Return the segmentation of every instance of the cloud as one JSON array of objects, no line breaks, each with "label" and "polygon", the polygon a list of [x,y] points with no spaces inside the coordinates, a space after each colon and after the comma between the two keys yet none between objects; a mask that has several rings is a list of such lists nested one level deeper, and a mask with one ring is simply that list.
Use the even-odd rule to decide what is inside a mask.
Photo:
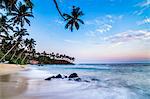
[{"label": "cloud", "polygon": [[137,22],[138,25],[149,24],[150,22],[150,18],[145,18],[144,20]]},{"label": "cloud", "polygon": [[56,23],[61,25],[64,24],[64,21],[58,20],[59,19],[55,20]]},{"label": "cloud", "polygon": [[86,25],[92,27],[92,30],[90,27],[90,31],[89,29],[87,33],[86,31],[86,35],[90,37],[94,37],[99,35],[110,31],[113,27],[112,24],[119,18],[120,19],[124,16],[115,16],[107,14],[108,15],[106,15],[102,17],[97,18],[93,20],[89,20],[85,22]]},{"label": "cloud", "polygon": [[146,7],[150,6],[150,0],[145,0],[137,5],[141,6],[139,7]]},{"label": "cloud", "polygon": [[142,0],[144,1],[137,4],[133,6],[136,7],[141,7],[139,8],[141,9],[137,8],[139,9],[137,10],[132,14],[140,15],[144,13],[144,11],[148,11],[150,7],[150,0]]},{"label": "cloud", "polygon": [[70,40],[66,39],[68,40],[63,40],[67,43],[74,44],[78,44],[82,42],[74,40]]},{"label": "cloud", "polygon": [[104,33],[110,31],[110,30],[112,27],[112,25],[108,24],[103,24],[103,25],[96,29],[95,31],[100,33]]},{"label": "cloud", "polygon": [[130,30],[128,31],[116,34],[112,36],[106,37],[103,39],[106,41],[108,41],[112,43],[118,43],[119,44],[124,42],[128,42],[134,40],[150,40],[150,31],[146,30]]}]

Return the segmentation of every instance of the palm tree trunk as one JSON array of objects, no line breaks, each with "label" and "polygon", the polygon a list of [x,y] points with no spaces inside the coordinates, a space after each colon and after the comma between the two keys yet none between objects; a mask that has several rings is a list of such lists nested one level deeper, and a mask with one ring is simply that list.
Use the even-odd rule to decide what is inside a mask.
[{"label": "palm tree trunk", "polygon": [[14,57],[17,51],[15,49],[15,51],[12,56],[10,60],[12,60]]},{"label": "palm tree trunk", "polygon": [[56,1],[57,0],[53,0],[55,4],[56,8],[58,11],[61,17],[65,20],[66,20],[62,13],[61,12]]},{"label": "palm tree trunk", "polygon": [[15,48],[18,43],[17,43],[9,50],[8,51],[0,60],[1,63],[3,59]]},{"label": "palm tree trunk", "polygon": [[28,55],[25,55],[21,62],[23,64],[24,61]]},{"label": "palm tree trunk", "polygon": [[22,52],[21,52],[15,61],[16,63],[18,59],[21,58],[22,55],[25,50],[25,49],[30,45],[26,46]]},{"label": "palm tree trunk", "polygon": [[22,55],[25,50],[25,48],[19,55],[15,61],[15,64],[19,58],[21,58]]}]

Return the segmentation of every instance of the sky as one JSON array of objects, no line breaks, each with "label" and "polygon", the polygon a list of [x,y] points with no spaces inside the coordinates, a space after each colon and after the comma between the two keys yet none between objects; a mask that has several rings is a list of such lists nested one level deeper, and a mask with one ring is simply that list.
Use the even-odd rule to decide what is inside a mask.
[{"label": "sky", "polygon": [[34,6],[34,11],[33,9],[34,16],[31,20],[31,27],[28,26],[30,36],[34,38],[37,42],[37,46],[36,47],[37,51],[43,52],[44,50],[48,53],[53,52],[59,53],[66,54],[70,56],[74,56],[76,59],[76,63],[106,63],[127,62],[149,62],[150,58],[150,0],[57,0],[58,4],[60,8],[63,13],[70,13],[73,5],[80,7],[84,14],[81,18],[85,24],[80,26],[79,31],[75,30],[72,32],[64,28],[66,24],[58,13],[55,7],[53,0],[38,0],[33,0]]}]

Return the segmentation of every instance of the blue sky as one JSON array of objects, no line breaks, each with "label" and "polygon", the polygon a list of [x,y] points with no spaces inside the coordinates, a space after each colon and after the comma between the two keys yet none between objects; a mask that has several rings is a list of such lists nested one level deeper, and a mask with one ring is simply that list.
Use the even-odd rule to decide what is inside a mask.
[{"label": "blue sky", "polygon": [[71,10],[72,5],[79,6],[85,14],[81,19],[84,20],[85,24],[80,26],[80,30],[72,32],[64,28],[65,24],[63,20],[59,15],[52,0],[43,0],[41,3],[41,0],[33,0],[34,4],[34,8],[33,12],[35,17],[31,21],[31,27],[29,27],[30,36],[34,38],[37,42],[36,49],[41,52],[45,50],[47,52],[55,52],[64,53],[68,55],[76,57],[76,62],[100,63],[109,62],[148,62],[150,58],[150,42],[149,44],[150,38],[150,0],[57,0],[58,3],[62,12],[69,13]]}]

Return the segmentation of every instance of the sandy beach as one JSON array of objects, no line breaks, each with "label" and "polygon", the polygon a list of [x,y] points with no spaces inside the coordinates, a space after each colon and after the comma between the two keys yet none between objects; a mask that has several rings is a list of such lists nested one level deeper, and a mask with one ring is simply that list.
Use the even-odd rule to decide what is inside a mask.
[{"label": "sandy beach", "polygon": [[22,65],[10,64],[0,64],[0,75],[3,75],[15,73],[19,71],[24,70],[26,69],[26,65]]}]

